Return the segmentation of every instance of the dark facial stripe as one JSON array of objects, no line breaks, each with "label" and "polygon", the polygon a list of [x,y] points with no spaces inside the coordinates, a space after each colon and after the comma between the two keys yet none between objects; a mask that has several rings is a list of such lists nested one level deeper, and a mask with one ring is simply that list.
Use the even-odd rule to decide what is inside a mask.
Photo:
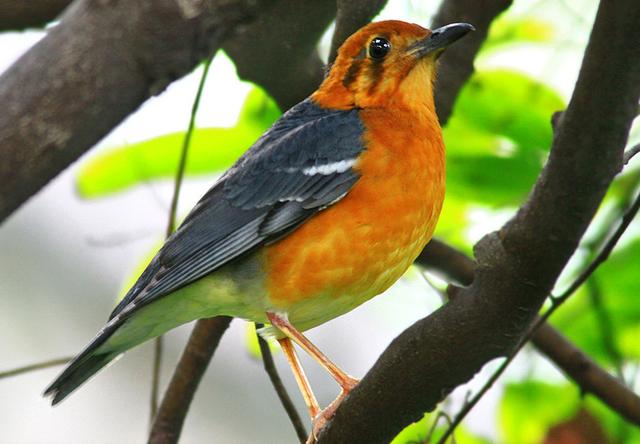
[{"label": "dark facial stripe", "polygon": [[353,60],[353,61],[347,72],[344,77],[342,83],[347,88],[356,80],[360,72],[361,68],[363,62],[359,60]]},{"label": "dark facial stripe", "polygon": [[368,92],[372,95],[377,87],[380,83],[383,77],[384,67],[383,60],[378,60],[372,59],[368,65],[368,70],[367,74],[371,82],[371,85]]}]

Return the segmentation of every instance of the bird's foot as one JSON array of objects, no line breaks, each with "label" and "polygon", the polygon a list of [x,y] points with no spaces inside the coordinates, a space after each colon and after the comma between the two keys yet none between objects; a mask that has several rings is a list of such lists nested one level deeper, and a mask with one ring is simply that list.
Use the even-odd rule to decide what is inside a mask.
[{"label": "bird's foot", "polygon": [[312,430],[310,435],[305,444],[314,444],[320,432],[333,417],[342,402],[350,392],[359,382],[359,380],[345,374],[346,377],[341,383],[342,388],[340,393],[337,398],[333,400],[330,404],[316,415],[312,422]]}]

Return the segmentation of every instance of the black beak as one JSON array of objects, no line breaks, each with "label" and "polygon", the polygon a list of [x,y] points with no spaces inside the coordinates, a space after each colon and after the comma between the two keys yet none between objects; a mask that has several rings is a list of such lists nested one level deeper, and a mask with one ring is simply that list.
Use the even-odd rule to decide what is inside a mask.
[{"label": "black beak", "polygon": [[454,23],[436,29],[426,38],[416,43],[409,48],[409,52],[420,58],[433,53],[440,53],[450,45],[464,36],[469,32],[475,30],[473,25],[466,23]]}]

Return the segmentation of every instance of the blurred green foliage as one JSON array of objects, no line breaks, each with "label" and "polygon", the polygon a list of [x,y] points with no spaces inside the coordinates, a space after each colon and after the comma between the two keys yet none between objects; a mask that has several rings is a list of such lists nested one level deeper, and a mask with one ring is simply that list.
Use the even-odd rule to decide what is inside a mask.
[{"label": "blurred green foliage", "polygon": [[[178,163],[183,140],[185,136],[185,131],[168,134],[113,149],[92,158],[81,168],[77,178],[77,189],[81,197],[92,198],[105,196],[151,180],[173,178]],[[229,167],[280,115],[280,111],[273,100],[259,88],[254,88],[248,95],[235,126],[228,128],[196,128],[193,133],[188,155],[186,167],[186,175],[200,174],[221,171]]]},{"label": "blurred green foliage", "polygon": [[542,443],[550,428],[567,421],[575,416],[579,409],[584,408],[595,417],[608,436],[609,442],[624,444],[640,444],[640,430],[633,426],[626,423],[617,414],[613,413],[598,400],[588,395],[583,399],[577,386],[566,383],[554,384],[532,379],[506,384],[499,406],[500,444],[535,444]]},{"label": "blurred green foliage", "polygon": [[448,174],[447,178],[448,194],[491,207],[499,207],[518,204],[530,189],[542,166],[553,137],[550,119],[553,113],[564,108],[564,102],[551,88],[520,73],[504,70],[494,70],[474,74],[461,91],[449,123],[443,132],[447,148]]},{"label": "blurred green foliage", "polygon": [[555,385],[533,380],[526,380],[520,383],[510,383],[505,386],[498,412],[501,437],[501,442],[505,444],[536,444],[542,442],[549,428],[567,420],[575,414],[579,407],[579,392],[577,388],[567,385]]},{"label": "blurred green foliage", "polygon": [[[422,419],[412,424],[407,427],[391,441],[391,444],[411,444],[436,443],[445,432],[447,425],[445,418],[439,417],[438,422],[434,429],[433,424],[436,414],[426,414]],[[485,438],[477,436],[469,432],[465,427],[462,426],[457,428],[454,434],[455,443],[460,444],[489,444],[492,442]]]},{"label": "blurred green foliage", "polygon": [[502,48],[506,45],[510,45],[526,43],[543,43],[551,41],[554,36],[554,29],[550,24],[541,20],[535,18],[527,17],[512,18],[508,14],[504,14],[493,22],[487,39],[483,45],[482,50],[484,52]]},{"label": "blurred green foliage", "polygon": [[[640,360],[640,305],[635,298],[640,289],[640,239],[636,239],[629,244],[616,250],[599,268],[594,275],[606,303],[605,307],[615,328],[614,340],[618,348],[627,359]],[[605,347],[597,314],[587,294],[588,288],[583,288],[562,307],[552,318],[552,323],[562,331],[583,350],[599,361],[609,366],[613,365],[612,357]]]}]

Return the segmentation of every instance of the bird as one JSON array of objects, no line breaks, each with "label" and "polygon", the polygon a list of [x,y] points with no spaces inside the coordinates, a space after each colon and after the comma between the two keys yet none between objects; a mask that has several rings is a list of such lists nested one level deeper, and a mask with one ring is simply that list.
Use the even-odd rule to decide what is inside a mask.
[{"label": "bird", "polygon": [[[260,335],[277,339],[293,371],[317,433],[359,381],[341,370],[302,333],[346,313],[387,289],[400,278],[431,239],[442,207],[445,190],[445,148],[435,108],[433,91],[438,57],[447,47],[475,28],[468,23],[455,23],[433,30],[394,19],[367,24],[348,38],[341,47],[323,82],[313,94],[287,111],[210,188],[165,243],[113,311],[104,327],[44,391],[54,406],[122,353],[171,329],[196,319],[227,315],[265,324]],[[338,398],[323,410],[316,399],[296,353],[294,343],[311,356],[335,379],[341,390]]]}]

